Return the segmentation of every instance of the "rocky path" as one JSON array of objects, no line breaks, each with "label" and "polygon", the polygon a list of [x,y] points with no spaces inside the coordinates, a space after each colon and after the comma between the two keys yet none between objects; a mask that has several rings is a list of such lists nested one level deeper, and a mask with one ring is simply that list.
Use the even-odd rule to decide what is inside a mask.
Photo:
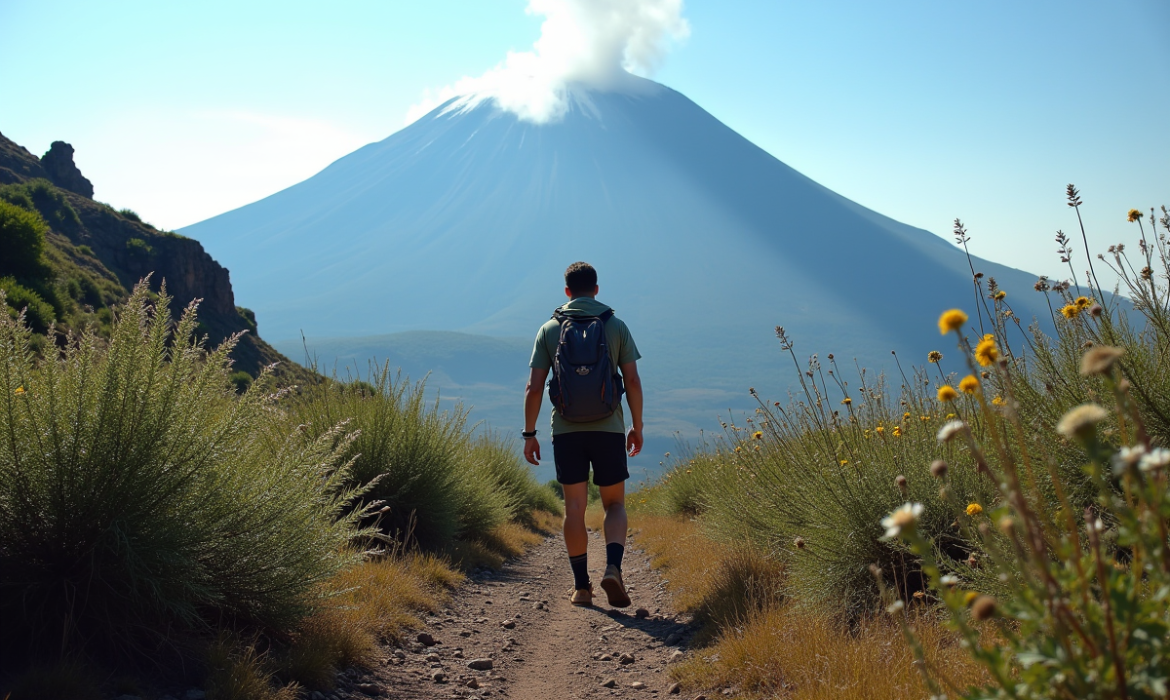
[{"label": "rocky path", "polygon": [[678,692],[667,674],[668,665],[684,657],[692,631],[687,620],[672,612],[660,578],[632,538],[628,546],[623,569],[634,605],[624,610],[610,609],[598,584],[604,564],[604,544],[598,532],[590,532],[590,566],[596,593],[594,608],[578,608],[568,602],[572,579],[561,539],[555,535],[503,570],[474,577],[456,592],[450,608],[427,620],[427,626],[405,647],[389,649],[380,668],[344,679],[336,697],[375,696],[416,700],[443,699],[519,700],[621,698],[667,698]]}]

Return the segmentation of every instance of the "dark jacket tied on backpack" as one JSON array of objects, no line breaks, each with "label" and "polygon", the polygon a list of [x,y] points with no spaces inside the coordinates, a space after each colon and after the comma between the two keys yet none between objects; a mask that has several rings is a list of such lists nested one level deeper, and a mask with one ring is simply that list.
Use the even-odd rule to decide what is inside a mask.
[{"label": "dark jacket tied on backpack", "polygon": [[582,423],[600,420],[612,415],[619,406],[624,390],[622,379],[612,362],[606,340],[605,323],[614,315],[611,308],[596,316],[567,315],[558,310],[552,317],[560,324],[560,334],[548,388],[550,399],[559,414],[567,421]]}]

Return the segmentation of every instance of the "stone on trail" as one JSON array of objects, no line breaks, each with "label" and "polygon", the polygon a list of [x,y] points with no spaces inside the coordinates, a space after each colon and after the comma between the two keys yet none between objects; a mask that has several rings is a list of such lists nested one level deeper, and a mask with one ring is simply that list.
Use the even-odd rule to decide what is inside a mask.
[{"label": "stone on trail", "polygon": [[677,633],[670,633],[666,638],[664,643],[668,646],[674,646],[681,640],[681,636]]},{"label": "stone on trail", "polygon": [[673,662],[681,659],[686,655],[681,650],[677,650],[670,655],[669,661]]},{"label": "stone on trail", "polygon": [[668,688],[668,694],[680,694],[681,690],[680,684],[676,682],[671,684]]},{"label": "stone on trail", "polygon": [[626,653],[622,653],[618,658],[619,663],[625,665],[631,664],[635,662],[635,658],[632,654]]},{"label": "stone on trail", "polygon": [[635,617],[639,619],[644,619],[649,617],[650,613],[646,608],[638,608],[635,613]]},{"label": "stone on trail", "polygon": [[509,619],[501,622],[501,626],[506,629],[513,629],[517,626],[514,620]]},{"label": "stone on trail", "polygon": [[466,687],[470,689],[476,689],[480,688],[478,680],[474,677],[471,677],[465,684]]},{"label": "stone on trail", "polygon": [[424,659],[426,662],[433,663],[439,662],[441,660],[439,655],[435,653],[431,653],[425,656]]},{"label": "stone on trail", "polygon": [[490,658],[477,658],[467,662],[467,667],[476,670],[489,670],[493,668],[493,660]]},{"label": "stone on trail", "polygon": [[617,684],[616,680],[613,678],[607,678],[601,683],[602,687],[609,688],[615,688]]},{"label": "stone on trail", "polygon": [[368,696],[377,696],[381,695],[381,689],[376,685],[372,683],[362,683],[358,685],[358,689],[364,694]]},{"label": "stone on trail", "polygon": [[431,674],[432,680],[437,683],[441,683],[445,682],[446,678],[446,674],[441,671],[436,671]]},{"label": "stone on trail", "polygon": [[433,646],[437,643],[436,642],[432,635],[425,632],[423,632],[418,634],[416,638],[418,643],[428,647]]},{"label": "stone on trail", "polygon": [[644,689],[646,686],[644,682],[638,681],[634,681],[630,683],[630,687],[635,690]]},{"label": "stone on trail", "polygon": [[609,654],[603,654],[598,657],[599,662],[600,661],[609,661],[613,660],[613,657]]}]

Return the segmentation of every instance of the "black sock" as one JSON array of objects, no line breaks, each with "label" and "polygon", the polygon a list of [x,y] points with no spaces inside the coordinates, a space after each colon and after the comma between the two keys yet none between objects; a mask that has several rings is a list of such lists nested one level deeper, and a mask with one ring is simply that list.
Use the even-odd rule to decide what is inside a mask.
[{"label": "black sock", "polygon": [[622,561],[624,554],[624,545],[617,543],[607,543],[606,548],[607,566],[610,565],[616,566],[620,571],[622,567]]},{"label": "black sock", "polygon": [[587,554],[583,554],[576,556],[570,556],[569,561],[574,576],[576,589],[582,589],[589,588],[590,582],[587,565]]}]

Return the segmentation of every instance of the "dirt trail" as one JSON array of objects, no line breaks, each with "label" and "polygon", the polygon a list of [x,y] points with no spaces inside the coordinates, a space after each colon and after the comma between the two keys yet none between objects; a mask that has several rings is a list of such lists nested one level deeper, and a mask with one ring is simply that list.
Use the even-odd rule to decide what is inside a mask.
[{"label": "dirt trail", "polygon": [[623,610],[610,609],[598,584],[604,564],[604,544],[599,532],[589,533],[589,564],[597,597],[593,608],[573,607],[568,600],[572,579],[560,536],[551,537],[502,571],[475,576],[457,591],[451,607],[428,619],[426,629],[403,648],[389,649],[382,665],[372,672],[348,677],[333,695],[338,698],[372,696],[417,700],[464,698],[519,700],[676,697],[666,668],[688,654],[687,645],[693,632],[687,619],[672,612],[662,581],[631,537],[622,570],[634,605]]}]

